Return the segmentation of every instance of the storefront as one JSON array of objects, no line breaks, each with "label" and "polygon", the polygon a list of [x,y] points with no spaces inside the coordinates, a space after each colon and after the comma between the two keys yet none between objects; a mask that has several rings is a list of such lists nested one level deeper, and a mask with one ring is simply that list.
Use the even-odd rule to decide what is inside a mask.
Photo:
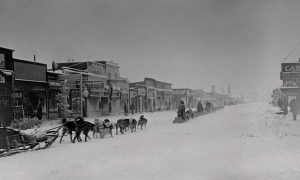
[{"label": "storefront", "polygon": [[48,100],[48,119],[58,118],[60,117],[58,109],[58,102],[56,98],[62,86],[62,82],[59,78],[59,75],[63,75],[61,73],[53,72],[47,72],[48,90],[47,98]]},{"label": "storefront", "polygon": [[159,111],[163,109],[164,107],[164,91],[165,90],[161,89],[156,88],[156,98],[155,102],[156,100],[156,105],[155,110],[158,110]]},{"label": "storefront", "polygon": [[191,90],[186,88],[183,88],[179,89],[173,89],[172,92],[173,96],[172,94],[172,104],[173,108],[178,108],[180,104],[180,101],[183,101],[185,105],[186,108],[193,108],[193,98],[191,94]]},{"label": "storefront", "polygon": [[[81,100],[83,103],[83,99],[81,98],[81,94],[80,83],[82,79],[82,82],[87,80],[87,77],[83,75],[79,74],[72,74],[64,73],[60,75],[59,76],[59,80],[62,82],[64,82],[65,86],[70,90],[69,95],[68,101],[69,107],[69,111],[70,109],[71,113],[70,115],[74,117],[79,116],[83,115],[81,114],[86,114],[86,112],[81,111]],[[51,91],[51,95],[48,96],[52,99],[54,99],[49,101],[57,102],[56,100],[56,96],[59,92],[60,94],[60,88],[57,88],[53,87]],[[60,111],[54,105],[58,103],[53,103],[54,112],[55,111]],[[61,115],[58,116],[61,117]]]},{"label": "storefront", "polygon": [[29,118],[36,117],[37,113],[38,107],[42,109],[42,118],[45,119],[47,118],[47,105],[48,105],[46,96],[47,92],[47,84],[46,77],[47,65],[45,64],[22,60],[18,59],[14,59],[15,84],[14,82],[15,91],[14,93],[15,99],[14,106],[23,106],[24,112],[25,117]]},{"label": "storefront", "polygon": [[171,109],[172,99],[172,90],[165,90],[164,93],[164,106],[165,110],[170,110]]},{"label": "storefront", "polygon": [[146,94],[147,90],[146,86],[141,85],[137,85],[138,94],[137,94],[138,96],[137,111],[141,113],[146,111],[147,109],[147,99]]},{"label": "storefront", "polygon": [[138,95],[138,90],[133,88],[129,88],[129,101],[130,99],[128,110],[129,108],[129,113],[131,110],[131,108],[132,104],[134,108],[134,112],[137,112],[138,106],[138,98],[139,100]]},{"label": "storefront", "polygon": [[281,65],[281,69],[280,78],[283,82],[282,86],[280,89],[282,93],[284,93],[288,98],[289,103],[291,101],[289,100],[296,98],[297,104],[300,104],[300,63],[282,63]]},{"label": "storefront", "polygon": [[[85,62],[87,69],[85,70],[77,70],[69,68],[64,68],[63,73],[60,77],[62,81],[66,81],[67,86],[70,90],[69,102],[70,108],[72,112],[72,116],[76,116],[93,117],[104,115],[108,115],[110,110],[110,102],[111,88],[107,86],[106,80],[106,76],[102,74],[104,74],[103,70],[99,69],[100,65],[97,63],[93,63]],[[97,66],[98,70],[89,66]],[[90,70],[92,72],[86,72]]]},{"label": "storefront", "polygon": [[154,87],[148,86],[147,89],[147,105],[146,109],[151,112],[153,112],[154,111],[156,106],[155,105],[155,96],[156,98],[155,94],[155,90]]},{"label": "storefront", "polygon": [[84,81],[83,84],[84,89],[86,88],[88,95],[85,95],[83,91],[83,93],[84,103],[85,101],[84,105],[86,105],[87,109],[86,109],[88,118],[89,117],[94,117],[104,115],[108,115],[111,109],[110,102],[110,96],[111,88],[107,86],[105,77],[94,76],[94,75],[89,74],[88,79],[88,81]]},{"label": "storefront", "polygon": [[0,69],[0,113],[0,126],[3,127],[10,125],[13,119],[13,110],[12,106],[13,102],[12,95],[13,75],[13,71],[8,70]]},{"label": "storefront", "polygon": [[124,111],[124,109],[125,103],[127,107],[129,107],[128,102],[129,84],[127,79],[119,77],[118,79],[114,79],[108,80],[108,84],[110,85],[112,90],[111,101],[110,100],[111,106],[111,114],[115,114],[114,115],[122,113],[123,115]]}]

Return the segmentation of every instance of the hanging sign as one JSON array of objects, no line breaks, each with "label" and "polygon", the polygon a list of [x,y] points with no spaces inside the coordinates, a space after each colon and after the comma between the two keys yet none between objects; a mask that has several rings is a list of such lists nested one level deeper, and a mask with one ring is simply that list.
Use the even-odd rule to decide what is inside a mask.
[{"label": "hanging sign", "polygon": [[289,73],[294,72],[300,72],[300,63],[282,63],[281,66],[281,72],[291,72]]}]

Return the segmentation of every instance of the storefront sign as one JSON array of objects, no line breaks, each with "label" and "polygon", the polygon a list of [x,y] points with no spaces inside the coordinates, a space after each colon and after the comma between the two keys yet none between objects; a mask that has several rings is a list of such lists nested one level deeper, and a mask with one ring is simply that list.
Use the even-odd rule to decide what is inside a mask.
[{"label": "storefront sign", "polygon": [[[87,87],[89,89],[104,88],[104,82],[102,81],[84,81],[83,80],[82,85]],[[79,88],[80,86],[80,81],[76,81],[78,82],[76,83]]]},{"label": "storefront sign", "polygon": [[280,79],[283,80],[296,79],[300,79],[300,72],[296,72],[295,74],[295,72],[291,73],[281,72],[280,75]]},{"label": "storefront sign", "polygon": [[283,83],[283,87],[300,87],[300,80],[294,79],[290,80],[284,80]]},{"label": "storefront sign", "polygon": [[15,79],[27,80],[43,82],[46,83],[47,79],[46,75],[47,69],[47,65],[45,64],[36,63],[36,64],[31,62],[14,60],[14,67]]},{"label": "storefront sign", "polygon": [[5,77],[4,77],[0,75],[0,82],[1,84],[5,83]]},{"label": "storefront sign", "polygon": [[187,89],[175,89],[177,90],[173,90],[173,94],[179,95],[183,95],[187,94],[188,90],[187,92]]},{"label": "storefront sign", "polygon": [[145,96],[146,94],[146,89],[144,88],[138,88],[138,95],[141,96]]},{"label": "storefront sign", "polygon": [[88,62],[87,64],[87,68],[88,72],[91,72],[92,73],[104,75],[105,73],[104,65],[100,63],[92,62]]},{"label": "storefront sign", "polygon": [[281,66],[281,71],[284,72],[300,72],[300,63],[282,63]]}]

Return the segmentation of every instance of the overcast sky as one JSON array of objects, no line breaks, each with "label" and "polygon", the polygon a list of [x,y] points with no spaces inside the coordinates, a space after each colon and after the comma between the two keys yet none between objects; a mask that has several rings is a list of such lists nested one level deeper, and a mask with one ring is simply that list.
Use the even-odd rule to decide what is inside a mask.
[{"label": "overcast sky", "polygon": [[[73,57],[75,61],[90,60],[112,60],[119,63],[121,76],[126,77],[132,82],[137,81],[142,81],[144,77],[152,77],[158,80],[173,83],[175,88],[186,87],[210,90],[211,85],[215,84],[217,90],[223,85],[230,83],[235,94],[241,93],[246,94],[253,91],[268,92],[282,84],[279,79],[280,65],[283,60],[300,40],[300,0],[294,0],[1,0],[0,7],[0,47],[15,49],[14,57],[28,60],[32,60],[35,52],[38,62],[50,64],[54,60],[59,63]],[[300,56],[300,47],[296,47],[295,50],[285,62],[297,62]]]}]

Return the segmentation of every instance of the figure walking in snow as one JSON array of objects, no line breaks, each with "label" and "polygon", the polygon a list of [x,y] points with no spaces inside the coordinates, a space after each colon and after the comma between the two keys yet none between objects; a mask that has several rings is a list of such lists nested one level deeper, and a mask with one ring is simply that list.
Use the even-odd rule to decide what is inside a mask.
[{"label": "figure walking in snow", "polygon": [[296,120],[298,111],[298,107],[297,104],[296,99],[292,99],[290,102],[289,107],[290,105],[290,111],[292,112],[293,116],[293,120]]}]

